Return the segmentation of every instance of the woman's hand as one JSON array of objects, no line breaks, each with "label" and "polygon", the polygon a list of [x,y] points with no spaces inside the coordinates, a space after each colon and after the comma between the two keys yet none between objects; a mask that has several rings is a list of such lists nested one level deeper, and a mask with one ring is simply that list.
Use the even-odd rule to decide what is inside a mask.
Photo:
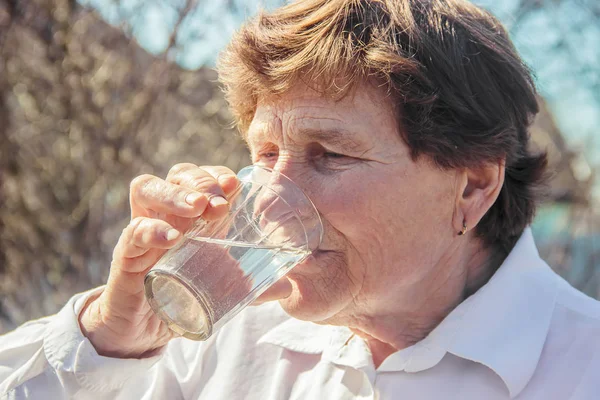
[{"label": "woman's hand", "polygon": [[225,167],[198,167],[192,164],[178,164],[171,169],[166,180],[150,175],[142,175],[132,181],[130,189],[131,221],[123,231],[114,251],[109,278],[105,289],[98,297],[89,301],[80,315],[80,326],[99,354],[112,357],[129,358],[143,357],[165,345],[174,335],[162,321],[155,316],[146,300],[144,292],[144,276],[167,250],[175,246],[198,216],[208,220],[224,217],[228,211],[228,204],[225,198],[237,187],[237,179],[234,172]]}]

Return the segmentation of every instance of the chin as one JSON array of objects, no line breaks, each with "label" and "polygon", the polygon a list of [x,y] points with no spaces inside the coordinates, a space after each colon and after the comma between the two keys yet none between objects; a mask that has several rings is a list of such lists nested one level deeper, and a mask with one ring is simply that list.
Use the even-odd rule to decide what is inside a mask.
[{"label": "chin", "polygon": [[337,314],[351,303],[353,298],[351,294],[351,283],[348,279],[348,274],[343,270],[346,266],[345,259],[342,253],[322,252],[315,255],[296,267],[285,276],[291,282],[293,290],[290,296],[279,301],[283,309],[291,316],[297,319],[308,321],[317,322],[326,320]]},{"label": "chin", "polygon": [[316,322],[328,318],[330,315],[325,304],[310,293],[310,289],[306,290],[303,284],[296,280],[290,277],[288,277],[293,287],[291,295],[284,299],[278,301],[286,313],[292,317],[300,320]]}]

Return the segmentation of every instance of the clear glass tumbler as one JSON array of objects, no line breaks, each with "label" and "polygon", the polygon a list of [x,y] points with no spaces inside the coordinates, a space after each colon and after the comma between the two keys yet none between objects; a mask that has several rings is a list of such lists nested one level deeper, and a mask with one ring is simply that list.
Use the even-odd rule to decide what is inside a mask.
[{"label": "clear glass tumbler", "polygon": [[154,312],[176,333],[194,340],[205,340],[301,261],[320,245],[323,230],[320,216],[310,199],[288,178],[279,172],[261,166],[249,166],[238,172],[239,186],[229,197],[230,211],[226,217],[213,221],[198,220],[176,247],[168,251],[145,276],[145,294]]}]

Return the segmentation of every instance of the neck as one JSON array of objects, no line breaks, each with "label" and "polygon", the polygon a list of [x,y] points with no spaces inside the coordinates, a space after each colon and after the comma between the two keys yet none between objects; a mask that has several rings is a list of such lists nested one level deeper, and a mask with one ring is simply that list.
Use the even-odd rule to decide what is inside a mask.
[{"label": "neck", "polygon": [[443,319],[466,298],[474,293],[486,283],[504,260],[505,256],[501,256],[483,248],[477,240],[473,239],[475,243],[467,244],[461,256],[450,263],[451,257],[435,269],[432,275],[401,295],[402,298],[384,299],[385,304],[402,305],[391,310],[383,308],[383,312],[355,314],[351,323],[346,325],[358,336],[364,339],[371,351],[376,369],[392,353],[413,345],[428,336]]}]

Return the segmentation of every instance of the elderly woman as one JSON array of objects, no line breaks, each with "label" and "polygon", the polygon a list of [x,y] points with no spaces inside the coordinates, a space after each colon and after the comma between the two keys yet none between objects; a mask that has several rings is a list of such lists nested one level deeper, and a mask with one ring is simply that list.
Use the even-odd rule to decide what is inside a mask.
[{"label": "elderly woman", "polygon": [[461,0],[304,0],[253,19],[242,28],[220,58],[219,72],[228,100],[255,162],[284,172],[310,196],[322,217],[325,232],[321,248],[263,295],[260,306],[247,308],[205,343],[175,337],[151,311],[142,292],[144,275],[165,251],[175,245],[195,218],[221,218],[228,210],[227,196],[236,185],[235,173],[224,167],[200,167],[190,164],[176,165],[165,179],[146,175],[136,178],[131,185],[131,221],[116,246],[107,286],[74,296],[58,315],[28,323],[0,339],[1,391],[7,399],[463,399],[600,399],[600,304],[569,287],[539,257],[529,228],[546,165],[545,154],[532,154],[527,129],[537,109],[533,80],[498,21],[488,13]]}]

